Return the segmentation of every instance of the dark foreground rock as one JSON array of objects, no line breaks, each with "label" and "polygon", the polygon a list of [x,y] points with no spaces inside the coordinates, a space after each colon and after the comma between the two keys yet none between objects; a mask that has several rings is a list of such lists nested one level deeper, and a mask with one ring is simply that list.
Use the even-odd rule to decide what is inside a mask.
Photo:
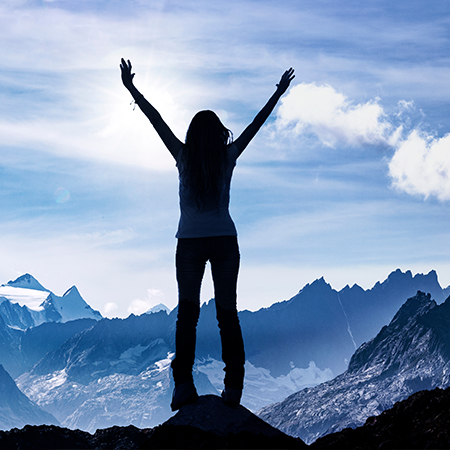
[{"label": "dark foreground rock", "polygon": [[[200,397],[198,402],[183,408],[173,417],[158,427],[146,429],[139,429],[133,426],[123,427],[114,427],[98,430],[95,434],[53,426],[26,426],[21,429],[13,429],[9,431],[0,431],[0,449],[31,449],[35,450],[78,449],[220,449],[300,449],[309,447],[302,441],[286,435],[263,421],[242,406],[235,408],[227,407],[218,396],[207,395]],[[310,448],[328,449],[450,449],[450,388],[443,390],[438,388],[431,391],[420,391],[376,417],[369,418],[364,426],[354,429],[349,428],[323,437],[311,444]]]},{"label": "dark foreground rock", "polygon": [[221,398],[213,395],[207,395],[199,398],[197,402],[183,408],[174,416],[159,427],[154,428],[152,434],[144,444],[142,448],[148,448],[152,449],[163,448],[260,448],[294,449],[307,448],[306,444],[299,439],[288,436],[265,422],[242,406],[234,407],[229,407],[224,404]]},{"label": "dark foreground rock", "polygon": [[323,437],[314,442],[310,447],[322,449],[328,448],[333,449],[450,449],[450,387],[444,390],[437,388],[431,391],[421,391],[412,395],[407,399],[397,403],[390,409],[385,411],[378,416],[368,418],[364,426],[354,429],[349,428]]},{"label": "dark foreground rock", "polygon": [[0,431],[0,449],[31,449],[35,450],[76,449],[187,449],[195,448],[202,449],[226,448],[231,449],[251,449],[255,448],[268,449],[296,449],[307,448],[306,444],[299,439],[288,436],[266,423],[242,406],[233,408],[225,405],[220,397],[212,395],[200,396],[196,403],[183,407],[177,414],[160,426],[150,429],[139,429],[133,426],[123,427],[113,427],[101,430],[97,430],[95,434],[53,426],[26,426],[22,429],[13,429],[9,431]]},{"label": "dark foreground rock", "polygon": [[0,449],[22,449],[45,450],[74,449],[137,449],[147,438],[152,429],[146,429],[142,430],[133,426],[123,427],[113,427],[106,429],[97,431],[94,435],[80,430],[73,430],[51,425],[46,425],[34,426],[28,425],[21,429],[13,429],[9,431],[0,431]]}]

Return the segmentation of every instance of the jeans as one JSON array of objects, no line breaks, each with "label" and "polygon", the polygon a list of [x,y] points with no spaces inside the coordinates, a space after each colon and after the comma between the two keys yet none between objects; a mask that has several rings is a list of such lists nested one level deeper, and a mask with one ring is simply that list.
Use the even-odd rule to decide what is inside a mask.
[{"label": "jeans", "polygon": [[175,339],[176,355],[172,363],[173,374],[175,385],[192,380],[192,369],[195,358],[196,329],[200,311],[200,290],[207,260],[210,261],[213,281],[216,309],[216,315],[219,327],[222,347],[222,358],[225,364],[225,376],[224,381],[225,387],[243,389],[245,355],[241,329],[237,312],[236,297],[236,292],[240,258],[237,236],[216,236],[198,238],[182,238],[178,239],[176,255],[176,269],[179,298]]}]

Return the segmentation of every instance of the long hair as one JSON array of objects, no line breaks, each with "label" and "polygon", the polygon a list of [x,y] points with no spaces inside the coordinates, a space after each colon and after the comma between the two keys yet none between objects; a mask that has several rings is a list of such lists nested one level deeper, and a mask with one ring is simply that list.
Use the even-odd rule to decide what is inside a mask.
[{"label": "long hair", "polygon": [[222,123],[218,117],[213,111],[205,110],[197,113],[193,118],[187,131],[185,144],[181,154],[183,165],[183,180],[192,193],[199,208],[214,204],[219,200],[221,191],[224,181],[224,177],[227,164],[227,146],[232,140],[232,133]]}]

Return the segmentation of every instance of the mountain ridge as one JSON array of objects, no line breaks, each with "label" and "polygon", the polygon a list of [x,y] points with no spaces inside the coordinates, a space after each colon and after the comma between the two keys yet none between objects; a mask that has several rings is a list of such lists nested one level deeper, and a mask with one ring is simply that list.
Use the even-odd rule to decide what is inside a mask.
[{"label": "mountain ridge", "polygon": [[[53,413],[64,426],[93,430],[97,427],[132,424],[147,427],[160,423],[168,417],[172,382],[170,375],[170,364],[174,349],[174,336],[177,308],[168,314],[164,311],[121,319],[80,319],[76,321],[46,323],[23,331],[15,330],[0,322],[0,334],[4,333],[10,354],[14,354],[14,375],[20,388],[43,408]],[[391,320],[406,298],[406,294],[420,282],[443,295],[434,272],[420,277],[396,270],[374,291],[354,288],[353,293],[360,292],[362,296],[349,298],[345,293],[333,289],[323,277],[305,286],[292,298],[255,312],[245,311],[239,312],[247,352],[246,375],[243,404],[254,411],[282,400],[300,390],[331,379],[340,370],[344,371],[362,337],[357,332],[358,319],[366,324],[373,320],[379,332],[384,324],[383,317],[392,313]],[[220,337],[215,316],[214,300],[202,305],[197,336],[197,359],[194,371],[195,380],[202,394],[217,394],[222,388],[223,373],[221,360]],[[34,348],[34,344],[45,347],[45,355]],[[382,314],[375,314],[377,303],[381,303]],[[367,303],[373,309],[371,314],[364,313]],[[58,341],[51,336],[62,336]]]},{"label": "mountain ridge", "polygon": [[415,296],[407,300],[394,317],[388,326],[383,327],[375,338],[360,346],[351,358],[348,370],[334,379],[317,386],[297,392],[279,403],[265,407],[257,415],[288,434],[302,438],[305,442],[309,443],[324,435],[335,432],[347,427],[353,428],[363,424],[367,417],[372,415],[376,416],[397,402],[420,390],[438,387],[443,388],[450,386],[450,333],[447,328],[450,323],[450,296],[444,303],[437,305],[430,295],[419,291]]},{"label": "mountain ridge", "polygon": [[41,285],[33,276],[28,273],[20,276],[14,280],[9,280],[6,284],[1,286],[7,286],[24,288],[28,289],[39,290],[47,292],[51,292]]}]

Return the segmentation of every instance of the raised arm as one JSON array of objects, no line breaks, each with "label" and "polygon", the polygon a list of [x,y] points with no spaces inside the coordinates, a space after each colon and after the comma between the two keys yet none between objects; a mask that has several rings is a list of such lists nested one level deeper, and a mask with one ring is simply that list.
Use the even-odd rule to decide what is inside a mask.
[{"label": "raised arm", "polygon": [[130,92],[135,102],[150,121],[153,126],[167,148],[174,158],[176,159],[183,143],[177,138],[169,127],[162,118],[158,111],[149,103],[133,84],[134,73],[131,73],[132,66],[130,61],[127,62],[122,58],[120,66],[122,81],[124,85]]},{"label": "raised arm", "polygon": [[245,149],[250,142],[270,115],[281,96],[285,93],[294,77],[294,69],[291,68],[285,71],[281,78],[280,82],[277,84],[277,88],[274,94],[270,98],[264,107],[259,112],[254,119],[234,142],[240,155]]}]

